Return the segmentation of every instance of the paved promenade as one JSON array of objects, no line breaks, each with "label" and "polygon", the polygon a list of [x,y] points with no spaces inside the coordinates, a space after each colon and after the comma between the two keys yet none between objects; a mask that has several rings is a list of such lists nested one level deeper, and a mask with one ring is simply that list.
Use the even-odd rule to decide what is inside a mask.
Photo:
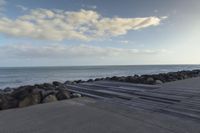
[{"label": "paved promenade", "polygon": [[155,133],[200,133],[200,78],[195,78],[186,80],[167,83],[159,86],[143,85],[139,85],[127,83],[103,81],[99,81],[91,83],[85,83],[74,85],[68,85],[68,88],[72,91],[80,93],[87,96],[87,97],[80,98],[57,102],[47,104],[37,105],[25,108],[8,110],[0,112],[0,133],[81,133]]}]

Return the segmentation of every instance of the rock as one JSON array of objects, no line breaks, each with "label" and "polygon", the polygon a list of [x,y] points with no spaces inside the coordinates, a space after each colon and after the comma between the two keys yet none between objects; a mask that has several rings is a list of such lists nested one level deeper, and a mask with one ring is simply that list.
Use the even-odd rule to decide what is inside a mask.
[{"label": "rock", "polygon": [[61,90],[56,94],[56,98],[59,100],[61,100],[70,99],[71,97],[69,92],[65,90]]},{"label": "rock", "polygon": [[20,101],[21,100],[22,100],[30,94],[32,93],[32,92],[35,88],[35,86],[23,86],[21,87],[20,87],[14,90],[11,94],[14,98]]},{"label": "rock", "polygon": [[71,84],[76,84],[76,82],[74,81],[72,81]]},{"label": "rock", "polygon": [[106,77],[105,80],[110,80],[110,77]]},{"label": "rock", "polygon": [[125,82],[126,81],[126,77],[119,77],[119,79],[118,80],[122,82]]},{"label": "rock", "polygon": [[9,87],[8,87],[3,90],[5,94],[6,93],[12,93],[13,91],[13,89]]},{"label": "rock", "polygon": [[44,89],[47,90],[55,90],[56,88],[53,84],[45,83],[44,85]]},{"label": "rock", "polygon": [[72,81],[67,81],[63,84],[72,84]]},{"label": "rock", "polygon": [[136,78],[132,76],[128,76],[126,77],[125,78],[125,82],[137,83],[137,78]]},{"label": "rock", "polygon": [[38,104],[42,102],[41,101],[42,97],[40,93],[35,93],[37,94],[32,94],[26,97],[22,100],[20,101],[18,107],[26,107],[32,105]]},{"label": "rock", "polygon": [[137,75],[134,75],[134,78],[139,78],[139,75],[135,74]]},{"label": "rock", "polygon": [[61,82],[55,81],[52,83],[54,86],[59,86],[63,85]]},{"label": "rock", "polygon": [[150,78],[147,78],[146,82],[147,80],[147,83],[152,84],[154,83],[154,79],[152,77],[148,77]]},{"label": "rock", "polygon": [[118,81],[118,77],[116,76],[114,76],[110,78],[110,80],[114,80]]},{"label": "rock", "polygon": [[5,93],[4,92],[4,91],[0,89],[0,95]]},{"label": "rock", "polygon": [[189,78],[188,75],[183,75],[184,80],[185,79]]},{"label": "rock", "polygon": [[100,81],[101,79],[100,78],[96,78],[96,79],[93,80],[95,81]]},{"label": "rock", "polygon": [[45,103],[54,102],[58,100],[55,95],[50,95],[46,96],[43,100],[42,103]]},{"label": "rock", "polygon": [[105,80],[105,78],[100,78],[100,80]]},{"label": "rock", "polygon": [[4,95],[0,95],[0,110],[8,109],[15,108],[18,106],[18,101],[10,95],[6,94]]},{"label": "rock", "polygon": [[160,80],[156,80],[155,83],[156,84],[162,84],[164,83]]},{"label": "rock", "polygon": [[52,84],[46,83],[42,84],[39,84],[38,86],[38,84],[34,86],[40,89],[49,90],[53,90],[57,88]]},{"label": "rock", "polygon": [[89,80],[86,81],[88,82],[93,82],[93,79],[89,79]]},{"label": "rock", "polygon": [[48,90],[44,91],[44,89],[41,93],[41,94],[43,98],[49,95],[54,95],[59,91],[57,90]]},{"label": "rock", "polygon": [[73,82],[77,83],[83,83],[85,81],[79,80],[77,80]]},{"label": "rock", "polygon": [[73,98],[77,98],[82,97],[81,94],[78,93],[74,93],[72,94]]}]

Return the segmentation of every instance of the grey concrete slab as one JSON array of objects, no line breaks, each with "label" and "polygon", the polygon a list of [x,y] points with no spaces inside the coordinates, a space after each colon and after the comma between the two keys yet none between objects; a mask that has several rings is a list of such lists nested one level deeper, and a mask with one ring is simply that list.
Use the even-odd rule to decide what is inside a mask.
[{"label": "grey concrete slab", "polygon": [[189,88],[195,90],[200,90],[200,77],[196,77],[198,78],[191,78],[189,79],[176,81],[163,84],[162,87],[171,88],[185,88],[187,90]]},{"label": "grey concrete slab", "polygon": [[173,133],[168,130],[158,126],[146,123],[136,120],[130,118],[119,114],[102,109],[94,107],[88,104],[94,104],[95,100],[84,98],[80,99],[76,99],[46,104],[33,106],[25,108],[9,110],[0,112],[0,133],[81,133],[140,133],[145,133],[149,131],[153,133],[157,132],[162,133]]}]

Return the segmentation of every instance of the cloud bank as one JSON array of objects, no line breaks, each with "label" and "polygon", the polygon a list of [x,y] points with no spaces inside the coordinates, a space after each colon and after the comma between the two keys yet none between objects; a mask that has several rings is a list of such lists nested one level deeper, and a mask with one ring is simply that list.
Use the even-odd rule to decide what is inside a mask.
[{"label": "cloud bank", "polygon": [[0,46],[0,58],[23,58],[21,59],[30,58],[38,58],[36,59],[43,58],[51,59],[62,58],[110,58],[108,57],[117,58],[132,58],[139,55],[154,55],[159,54],[165,52],[169,52],[166,50],[160,50],[162,49],[154,50],[150,50],[146,49],[142,50],[138,49],[132,49],[118,48],[104,47],[85,45],[74,45],[72,46],[60,44],[39,45],[25,45],[19,44],[21,45],[6,45]]},{"label": "cloud bank", "polygon": [[159,18],[160,17],[155,17],[133,18],[124,18],[116,17],[112,18],[104,17],[95,11],[89,10],[82,10],[74,12],[59,10],[35,9],[22,16],[17,17],[16,19],[12,19],[7,17],[0,17],[0,33],[10,36],[19,37],[25,37],[37,39],[53,40],[58,41],[62,41],[66,39],[72,39],[83,40],[87,41],[104,37],[112,37],[127,34],[128,31],[140,29],[159,25],[163,17]]}]

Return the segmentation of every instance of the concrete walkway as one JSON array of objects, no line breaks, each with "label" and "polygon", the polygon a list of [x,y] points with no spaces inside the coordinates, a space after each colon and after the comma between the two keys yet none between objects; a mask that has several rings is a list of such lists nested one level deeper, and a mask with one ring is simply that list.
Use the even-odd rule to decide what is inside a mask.
[{"label": "concrete walkway", "polygon": [[97,98],[80,98],[46,104],[37,105],[25,108],[8,110],[0,112],[0,133],[81,133],[155,133],[200,133],[200,78],[195,78],[182,81],[178,81],[165,84],[161,86],[135,85],[134,84],[115,82],[96,82],[89,84],[82,84],[75,86],[68,86],[73,90],[79,91],[85,94],[89,94]]}]

